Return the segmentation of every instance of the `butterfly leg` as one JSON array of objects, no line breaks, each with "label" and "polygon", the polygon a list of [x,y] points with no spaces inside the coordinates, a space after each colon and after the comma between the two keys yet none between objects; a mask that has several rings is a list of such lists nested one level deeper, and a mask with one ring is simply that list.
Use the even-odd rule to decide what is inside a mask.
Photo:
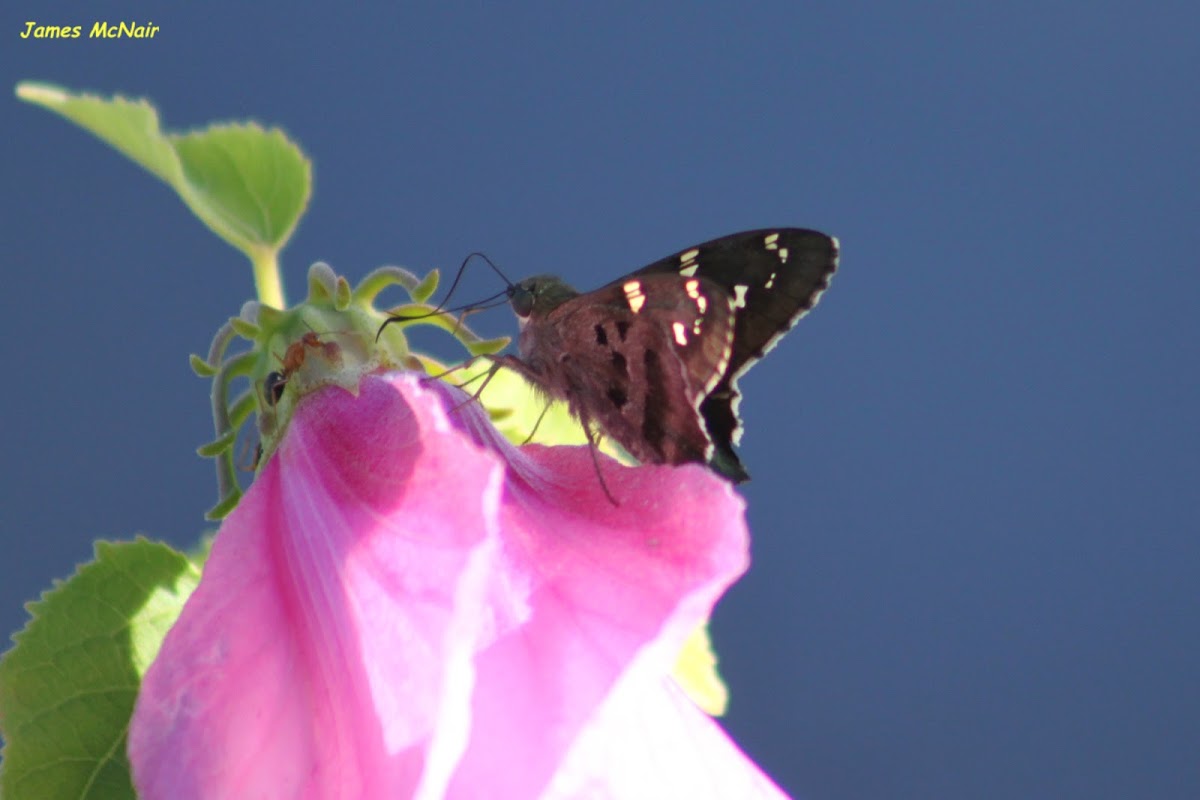
[{"label": "butterfly leg", "polygon": [[[615,506],[620,505],[609,489],[603,475],[598,455],[597,434],[593,431],[592,420],[585,409],[572,409],[583,428],[597,477],[607,499]],[[535,386],[545,386],[545,380],[543,376],[531,370],[526,363],[512,356],[502,355],[500,356],[482,356],[493,361],[493,369],[508,367],[519,374]],[[534,427],[535,432],[548,410],[550,404],[547,404]],[[531,431],[529,439],[534,435]]]},{"label": "butterfly leg", "polygon": [[[420,380],[439,380],[458,371],[468,368],[474,363],[475,358],[471,358],[438,374],[432,375],[425,375]],[[465,383],[461,385],[467,385]]]},{"label": "butterfly leg", "polygon": [[[519,373],[528,380],[533,380],[528,368],[523,362],[510,356],[481,355],[476,357],[490,361],[492,365],[486,372],[472,378],[460,385],[460,389],[483,376],[483,382],[467,400],[457,406],[451,411],[455,411],[467,403],[478,400],[486,388],[502,367],[506,367]],[[450,369],[438,376],[430,376],[430,379],[443,377],[455,371],[466,368],[474,362],[474,358],[469,361]],[[534,432],[548,409],[547,405],[534,428]]]},{"label": "butterfly leg", "polygon": [[606,497],[614,507],[619,507],[620,503],[615,498],[608,487],[603,475],[598,454],[599,450],[596,435],[593,431],[590,419],[585,412],[580,412],[580,421],[586,436],[592,461],[601,487]]},{"label": "butterfly leg", "polygon": [[521,444],[524,445],[530,443],[532,440],[553,402],[547,401],[529,434]]},{"label": "butterfly leg", "polygon": [[[494,362],[487,372],[472,378],[460,385],[459,388],[463,388],[472,382],[482,377],[483,381],[478,388],[467,398],[450,409],[450,413],[453,413],[472,402],[478,401],[481,395],[496,374],[499,370],[500,366]],[[466,367],[469,364],[464,364],[451,370],[444,374]]]}]

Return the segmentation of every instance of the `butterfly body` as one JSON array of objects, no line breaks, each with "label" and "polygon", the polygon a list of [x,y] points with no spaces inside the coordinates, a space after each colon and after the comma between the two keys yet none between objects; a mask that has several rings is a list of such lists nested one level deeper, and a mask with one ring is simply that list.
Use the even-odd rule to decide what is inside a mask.
[{"label": "butterfly body", "polygon": [[553,275],[530,278],[511,286],[508,297],[521,325],[517,356],[500,356],[494,360],[521,373],[548,398],[565,401],[587,430],[594,423],[642,463],[704,463],[736,483],[749,477],[732,447],[740,438],[738,378],[763,356],[819,299],[837,266],[837,239],[807,229],[752,230],[713,240],[663,259],[593,291],[581,294]]}]

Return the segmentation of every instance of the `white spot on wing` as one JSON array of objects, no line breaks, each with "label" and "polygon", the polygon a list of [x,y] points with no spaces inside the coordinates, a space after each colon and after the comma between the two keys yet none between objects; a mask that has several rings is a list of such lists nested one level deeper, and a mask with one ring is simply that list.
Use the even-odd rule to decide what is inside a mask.
[{"label": "white spot on wing", "polygon": [[745,285],[735,285],[734,289],[735,293],[735,298],[733,304],[734,308],[744,308],[746,303],[745,298],[749,287]]},{"label": "white spot on wing", "polygon": [[680,346],[686,346],[688,342],[687,333],[683,323],[677,321],[672,324],[676,343]]},{"label": "white spot on wing", "polygon": [[786,263],[788,258],[789,249],[785,247],[783,248],[779,248],[778,253],[779,258],[781,262]]},{"label": "white spot on wing", "polygon": [[696,303],[698,312],[702,315],[706,313],[707,307],[707,299],[699,292],[699,280],[693,279],[685,282],[685,289],[687,293]]},{"label": "white spot on wing", "polygon": [[730,405],[730,408],[735,421],[735,427],[731,436],[731,444],[736,446],[740,443],[743,432],[739,408],[740,409],[741,396],[736,387],[737,378],[735,377],[731,382],[732,397]]},{"label": "white spot on wing", "polygon": [[646,295],[642,292],[640,281],[635,280],[631,280],[622,285],[631,310],[635,314],[639,312],[646,302]]},{"label": "white spot on wing", "polygon": [[[725,339],[722,345],[721,354],[717,361],[715,370],[701,392],[697,393],[693,400],[693,406],[698,414],[700,411],[700,406],[704,400],[724,378],[729,365],[729,361],[732,351],[734,332],[734,325],[728,325],[725,334]],[[709,435],[705,451],[705,460],[710,459],[714,450],[714,445]],[[729,313],[733,312],[735,307],[732,299],[728,299]],[[733,435],[738,436],[736,428]],[[735,402],[737,401],[735,388]]]},{"label": "white spot on wing", "polygon": [[[725,376],[730,393],[730,407],[735,420],[735,427],[732,432],[731,443],[736,446],[740,443],[743,431],[740,415],[740,404],[742,399],[738,386],[738,382],[748,369],[773,350],[780,339],[817,305],[837,268],[840,256],[840,241],[835,237],[830,237],[833,251],[832,268],[826,276],[825,285],[815,292],[808,305],[793,316],[786,327],[765,343],[760,352],[748,359],[734,372]],[[770,288],[776,276],[772,275],[765,287]],[[717,381],[713,381],[712,385],[706,388],[706,396],[715,386]],[[767,249],[780,249],[772,248],[768,244]]]},{"label": "white spot on wing", "polygon": [[764,286],[767,289],[772,289],[777,273],[772,272]]},{"label": "white spot on wing", "polygon": [[764,245],[769,250],[774,250],[778,248],[778,240],[780,237],[780,233],[773,233],[768,235],[764,239]]},{"label": "white spot on wing", "polygon": [[698,264],[695,260],[700,252],[698,248],[694,248],[685,252],[680,255],[680,263],[679,274],[685,277],[692,277],[698,268]]}]

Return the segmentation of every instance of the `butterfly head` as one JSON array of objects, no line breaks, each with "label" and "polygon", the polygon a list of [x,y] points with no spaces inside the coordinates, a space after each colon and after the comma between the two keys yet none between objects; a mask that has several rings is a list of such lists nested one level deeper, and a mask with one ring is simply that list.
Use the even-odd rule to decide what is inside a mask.
[{"label": "butterfly head", "polygon": [[543,275],[525,279],[511,286],[508,290],[510,304],[522,327],[532,318],[544,316],[561,304],[579,295],[576,290],[555,276]]}]

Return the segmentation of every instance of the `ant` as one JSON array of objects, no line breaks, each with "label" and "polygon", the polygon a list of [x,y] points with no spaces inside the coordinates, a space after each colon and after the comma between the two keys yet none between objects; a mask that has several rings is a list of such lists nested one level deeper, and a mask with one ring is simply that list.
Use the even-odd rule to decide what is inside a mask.
[{"label": "ant", "polygon": [[334,364],[341,360],[341,347],[335,342],[322,342],[318,333],[310,330],[298,340],[290,344],[280,360],[282,370],[269,372],[264,381],[263,387],[269,406],[276,406],[281,399],[287,383],[290,379],[305,363],[308,349],[320,350],[325,358]]}]

